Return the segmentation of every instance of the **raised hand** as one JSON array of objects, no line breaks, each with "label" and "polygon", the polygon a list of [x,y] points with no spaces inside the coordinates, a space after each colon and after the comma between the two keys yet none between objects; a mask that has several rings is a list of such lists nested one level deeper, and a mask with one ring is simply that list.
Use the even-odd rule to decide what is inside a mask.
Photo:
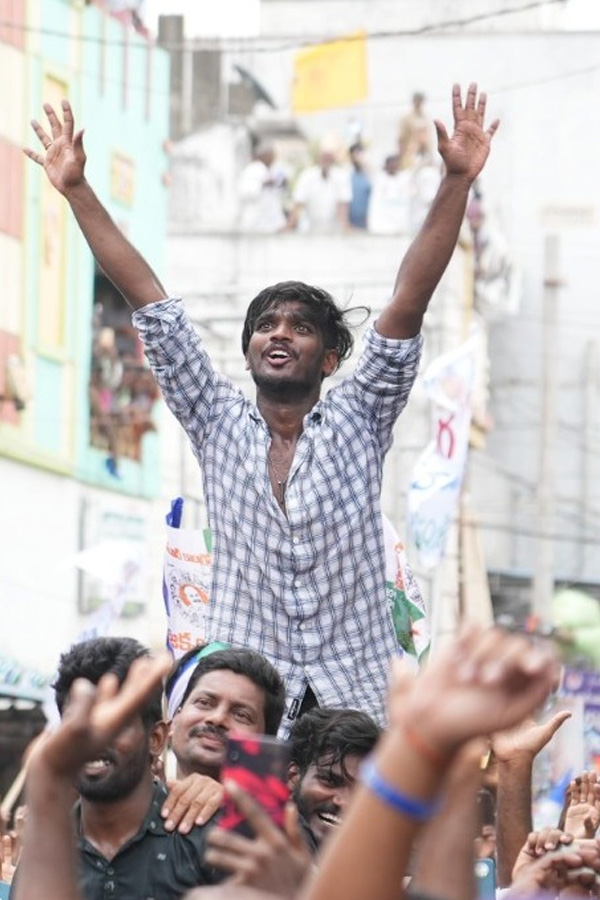
[{"label": "raised hand", "polygon": [[569,802],[566,812],[564,830],[572,834],[575,839],[589,839],[594,837],[600,825],[600,785],[598,781],[596,772],[583,772],[579,778],[572,781],[569,786]]},{"label": "raised hand", "polygon": [[588,897],[590,889],[596,887],[600,865],[600,859],[597,842],[593,840],[573,842],[573,836],[558,829],[546,828],[538,832],[531,832],[518,857],[513,870],[513,878],[510,892],[507,896],[530,896],[540,891],[558,894],[568,888],[568,895]]},{"label": "raised hand", "polygon": [[484,124],[487,96],[483,92],[477,98],[477,84],[470,83],[463,106],[460,87],[457,83],[453,86],[452,95],[454,126],[453,135],[449,137],[444,124],[436,119],[434,123],[437,131],[438,149],[444,161],[448,174],[463,176],[470,182],[475,179],[483,167],[489,153],[492,138],[500,123],[496,118],[485,131]]},{"label": "raised hand", "polygon": [[418,731],[427,742],[442,753],[453,753],[456,748],[471,738],[500,729],[513,727],[534,711],[546,698],[558,680],[559,662],[550,644],[534,643],[522,636],[509,634],[497,628],[485,630],[475,627],[467,627],[434,655],[419,678],[417,687],[406,696],[406,682],[400,682],[392,692],[390,703],[390,719]]},{"label": "raised hand", "polygon": [[508,761],[523,757],[533,758],[544,748],[562,725],[572,714],[568,711],[564,710],[558,712],[543,724],[537,724],[534,719],[529,718],[518,724],[516,728],[506,731],[495,733],[492,739],[492,748],[497,760]]},{"label": "raised hand", "polygon": [[83,182],[86,157],[83,147],[83,129],[74,134],[74,120],[70,103],[63,99],[62,104],[63,121],[61,122],[56,112],[50,104],[43,104],[50,129],[51,137],[38,121],[32,120],[31,125],[45,152],[41,154],[25,147],[24,152],[31,159],[44,168],[51,183],[61,194],[67,195],[69,191]]}]

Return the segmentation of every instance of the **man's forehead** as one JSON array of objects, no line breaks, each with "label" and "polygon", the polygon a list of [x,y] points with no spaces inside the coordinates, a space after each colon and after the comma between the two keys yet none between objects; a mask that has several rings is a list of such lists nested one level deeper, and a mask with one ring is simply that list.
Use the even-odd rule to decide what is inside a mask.
[{"label": "man's forehead", "polygon": [[317,773],[326,772],[338,775],[345,780],[355,781],[363,758],[358,755],[351,753],[341,756],[333,752],[322,755],[312,765]]},{"label": "man's forehead", "polygon": [[234,672],[229,669],[216,669],[205,673],[198,679],[191,691],[187,701],[204,693],[214,696],[226,696],[230,698],[237,698],[246,703],[255,701],[260,706],[264,701],[264,691],[247,676],[243,674]]},{"label": "man's forehead", "polygon": [[258,319],[275,314],[299,316],[305,318],[315,317],[315,309],[302,300],[284,299],[279,299],[275,298],[271,302],[260,314]]}]

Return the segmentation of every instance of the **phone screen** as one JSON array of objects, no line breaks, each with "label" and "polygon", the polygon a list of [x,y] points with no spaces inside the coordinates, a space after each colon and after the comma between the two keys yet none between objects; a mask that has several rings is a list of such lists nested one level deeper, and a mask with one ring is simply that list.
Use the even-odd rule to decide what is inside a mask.
[{"label": "phone screen", "polygon": [[496,885],[495,882],[495,863],[493,859],[485,857],[476,861],[474,870],[477,893],[477,900],[495,900]]},{"label": "phone screen", "polygon": [[[290,796],[287,784],[290,755],[291,749],[288,743],[277,741],[275,737],[263,736],[242,737],[230,736],[227,742],[225,763],[222,772],[223,780],[233,780],[261,806],[277,826],[284,829],[285,808]],[[219,827],[237,832],[250,837],[255,836],[251,827],[242,814],[226,796],[222,815],[219,820]]]}]

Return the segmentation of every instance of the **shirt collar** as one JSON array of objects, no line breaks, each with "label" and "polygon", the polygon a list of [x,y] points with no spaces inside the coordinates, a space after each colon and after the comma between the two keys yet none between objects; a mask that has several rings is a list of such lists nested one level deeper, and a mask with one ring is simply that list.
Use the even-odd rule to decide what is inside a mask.
[{"label": "shirt collar", "polygon": [[[303,423],[305,425],[312,423],[316,424],[321,422],[323,417],[322,408],[322,400],[318,400],[317,402],[307,414],[304,418]],[[267,425],[256,405],[252,405],[249,412],[250,418],[257,423],[261,423],[268,429]]]}]

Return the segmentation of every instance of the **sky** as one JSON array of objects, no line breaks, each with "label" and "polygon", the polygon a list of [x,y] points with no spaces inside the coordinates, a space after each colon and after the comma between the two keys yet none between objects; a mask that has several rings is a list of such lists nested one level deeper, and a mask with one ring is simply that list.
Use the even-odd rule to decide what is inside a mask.
[{"label": "sky", "polygon": [[156,34],[158,14],[183,14],[185,18],[185,29],[186,37],[250,37],[259,35],[260,7],[260,0],[144,0],[142,11],[142,19],[153,34]]},{"label": "sky", "polygon": [[[259,35],[260,9],[260,0],[143,0],[143,19],[153,33],[157,30],[157,19],[159,14],[183,14],[185,18],[186,37],[250,37]],[[564,0],[563,15],[564,26],[570,30],[579,30],[600,29],[600,0]]]}]

